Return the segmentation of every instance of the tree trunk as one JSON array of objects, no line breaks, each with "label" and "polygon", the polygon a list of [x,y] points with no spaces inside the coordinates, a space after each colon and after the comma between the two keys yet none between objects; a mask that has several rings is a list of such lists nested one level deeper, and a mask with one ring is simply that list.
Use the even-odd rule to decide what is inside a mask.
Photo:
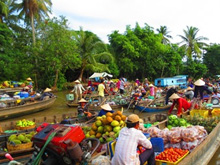
[{"label": "tree trunk", "polygon": [[33,45],[35,46],[36,43],[35,34],[34,19],[34,15],[32,13],[31,18],[31,23],[32,31]]},{"label": "tree trunk", "polygon": [[78,79],[81,81],[82,81],[83,74],[84,72],[85,66],[82,66],[80,74]]},{"label": "tree trunk", "polygon": [[53,91],[57,89],[57,83],[58,79],[59,71],[57,68],[55,75],[54,85],[53,85],[52,89]]},{"label": "tree trunk", "polygon": [[165,69],[165,63],[162,68],[161,76],[159,77],[163,77],[164,67]]}]

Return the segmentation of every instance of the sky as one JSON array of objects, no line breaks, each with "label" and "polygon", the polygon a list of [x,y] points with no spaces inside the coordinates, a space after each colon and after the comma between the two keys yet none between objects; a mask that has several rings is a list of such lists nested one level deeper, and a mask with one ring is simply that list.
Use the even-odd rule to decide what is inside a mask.
[{"label": "sky", "polygon": [[175,43],[182,41],[178,35],[184,35],[183,30],[187,29],[187,25],[199,28],[198,36],[207,37],[209,40],[205,43],[220,43],[220,0],[51,0],[53,4],[52,7],[52,16],[58,17],[62,15],[68,19],[70,28],[74,30],[79,30],[80,27],[96,34],[100,39],[106,43],[108,43],[108,35],[116,30],[123,34],[126,30],[126,26],[129,25],[134,29],[137,22],[142,28],[147,24],[155,30],[161,26],[167,26],[169,33],[173,38],[170,42]]}]

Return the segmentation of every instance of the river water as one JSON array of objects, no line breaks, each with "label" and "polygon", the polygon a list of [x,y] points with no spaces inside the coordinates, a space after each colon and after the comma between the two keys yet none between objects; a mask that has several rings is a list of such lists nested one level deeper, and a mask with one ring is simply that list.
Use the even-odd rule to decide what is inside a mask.
[{"label": "river water", "polygon": [[[40,112],[29,115],[27,115],[13,119],[10,119],[10,121],[16,121],[20,119],[30,118],[42,116],[52,116],[58,114],[68,113],[73,112],[77,112],[76,108],[69,108],[66,104],[66,94],[70,93],[68,92],[70,91],[61,91],[63,92],[58,92],[54,94],[57,96],[57,99],[51,108],[45,110]],[[219,148],[215,155],[214,155],[212,159],[208,165],[220,165],[220,148]],[[151,115],[153,114],[140,113],[137,111],[133,112],[137,114],[142,118],[144,118]],[[128,114],[134,113],[130,110],[126,110],[126,108],[124,108],[124,114],[126,115],[130,115]]]}]

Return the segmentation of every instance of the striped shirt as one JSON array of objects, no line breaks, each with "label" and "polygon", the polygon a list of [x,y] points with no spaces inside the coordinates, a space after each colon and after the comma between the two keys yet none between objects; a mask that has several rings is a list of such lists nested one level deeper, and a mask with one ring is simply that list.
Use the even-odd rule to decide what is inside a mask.
[{"label": "striped shirt", "polygon": [[148,149],[152,148],[152,144],[151,143],[144,135],[141,131],[134,128],[130,128],[124,127],[120,132],[119,137],[116,144],[115,150],[115,154],[113,158],[112,159],[112,165],[133,165],[140,164],[139,157],[139,156],[137,153],[137,146],[140,145]]}]

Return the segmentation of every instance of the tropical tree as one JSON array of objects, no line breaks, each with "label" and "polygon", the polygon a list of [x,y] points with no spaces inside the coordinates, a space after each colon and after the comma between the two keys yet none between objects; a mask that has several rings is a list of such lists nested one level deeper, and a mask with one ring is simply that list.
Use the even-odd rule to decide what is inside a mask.
[{"label": "tropical tree", "polygon": [[109,53],[107,47],[96,35],[91,32],[87,31],[83,31],[83,30],[81,27],[79,31],[75,31],[73,35],[75,41],[78,48],[77,53],[78,51],[79,56],[81,59],[81,63],[79,79],[81,79],[82,81],[83,74],[85,70],[89,70],[91,72],[97,71],[98,72],[107,71],[109,72],[108,64],[112,62],[113,61],[113,57],[111,53]]},{"label": "tropical tree", "polygon": [[188,25],[186,30],[183,30],[184,34],[185,35],[177,35],[183,40],[179,43],[182,44],[181,47],[185,47],[184,48],[186,52],[186,56],[191,59],[193,56],[200,58],[202,53],[201,48],[202,50],[204,46],[207,46],[207,44],[202,41],[204,40],[208,40],[208,38],[202,36],[198,36],[199,29],[195,27],[190,26],[189,28]]},{"label": "tropical tree", "polygon": [[170,31],[169,32],[166,26],[160,26],[160,28],[156,29],[158,33],[160,33],[162,36],[162,42],[163,44],[167,44],[171,42],[170,41],[169,39],[172,39],[172,36],[169,35]]},{"label": "tropical tree", "polygon": [[7,0],[1,0],[0,3],[0,23],[4,22],[3,21],[3,17],[7,17],[8,13],[9,8],[8,10]]},{"label": "tropical tree", "polygon": [[24,19],[26,23],[31,25],[32,29],[32,34],[33,42],[34,46],[36,42],[35,35],[35,28],[34,24],[35,18],[37,21],[44,20],[47,15],[48,17],[48,13],[51,13],[51,8],[52,4],[51,0],[22,0],[19,4],[19,2],[14,4],[13,9],[14,10],[18,12],[19,12],[19,17]]}]

